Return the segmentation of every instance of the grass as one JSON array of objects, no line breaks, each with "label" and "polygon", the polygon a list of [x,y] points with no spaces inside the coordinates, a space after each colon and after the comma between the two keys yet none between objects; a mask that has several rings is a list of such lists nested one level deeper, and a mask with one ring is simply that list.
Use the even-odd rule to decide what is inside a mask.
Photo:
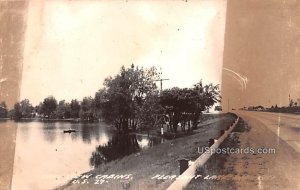
[{"label": "grass", "polygon": [[[151,179],[157,175],[179,176],[179,166],[178,159],[185,158],[192,160],[194,160],[200,156],[197,150],[200,147],[207,146],[207,141],[211,138],[217,138],[220,134],[220,130],[224,129],[234,121],[235,117],[233,114],[223,114],[218,116],[214,116],[214,119],[218,118],[218,122],[210,123],[206,125],[200,125],[201,127],[194,131],[194,134],[168,141],[144,151],[126,156],[120,159],[109,162],[101,165],[97,168],[84,174],[91,175],[87,180],[82,179],[80,176],[77,181],[74,179],[67,184],[58,188],[59,189],[110,189],[112,190],[129,188],[134,190],[137,189],[165,189],[175,180],[166,177],[164,178],[159,178]],[[132,178],[131,180],[110,179],[105,179],[102,184],[94,184],[101,181],[96,179],[96,175],[113,175],[123,175],[130,174]],[[73,184],[72,182],[81,183],[85,184]]]},{"label": "grass", "polygon": [[[232,177],[237,175],[237,174],[233,167],[229,167],[225,168],[225,164],[229,157],[229,154],[214,154],[206,163],[204,167],[199,169],[197,175],[202,175],[203,177],[197,179],[193,179],[190,183],[185,189],[187,190],[198,189],[228,189],[232,190],[237,189],[234,183],[231,179]],[[237,133],[247,132],[251,129],[246,125],[245,125],[243,120],[241,118],[233,131],[233,135],[223,141],[219,148],[239,148],[239,139]],[[212,179],[212,176],[216,176],[216,179]],[[208,177],[205,180],[204,177]]]}]

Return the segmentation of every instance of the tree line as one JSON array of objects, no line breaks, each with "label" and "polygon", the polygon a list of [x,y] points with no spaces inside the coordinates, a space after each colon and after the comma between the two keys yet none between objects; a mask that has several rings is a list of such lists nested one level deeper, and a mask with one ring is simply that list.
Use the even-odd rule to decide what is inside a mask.
[{"label": "tree line", "polygon": [[53,96],[49,96],[44,99],[39,105],[33,106],[27,98],[19,102],[15,103],[13,110],[7,111],[7,115],[2,115],[13,119],[18,120],[26,118],[33,118],[54,119],[80,119],[86,121],[94,121],[97,117],[94,100],[92,97],[84,97],[82,101],[79,101],[76,99],[71,100],[69,103],[64,100],[58,101]]},{"label": "tree line", "polygon": [[[161,74],[155,67],[147,68],[140,68],[132,65],[128,68],[122,66],[118,74],[113,77],[108,77],[104,80],[103,87],[97,91],[93,97],[85,97],[80,101],[74,99],[69,102],[64,100],[58,101],[52,96],[46,97],[40,104],[34,107],[27,98],[16,103],[13,109],[9,111],[5,108],[6,112],[5,115],[16,120],[24,118],[30,118],[39,117],[47,119],[79,119],[83,121],[92,121],[101,119],[111,124],[120,132],[125,132],[134,131],[138,129],[148,130],[154,127],[158,127],[167,122],[169,131],[177,132],[178,126],[188,125],[189,129],[195,127],[203,111],[213,106],[215,103],[220,101],[219,85],[209,84],[204,86],[201,80],[190,88],[180,88],[176,87],[161,91],[157,88],[156,81],[161,78]],[[2,113],[1,108],[6,106],[1,104],[0,111],[0,117]]]}]

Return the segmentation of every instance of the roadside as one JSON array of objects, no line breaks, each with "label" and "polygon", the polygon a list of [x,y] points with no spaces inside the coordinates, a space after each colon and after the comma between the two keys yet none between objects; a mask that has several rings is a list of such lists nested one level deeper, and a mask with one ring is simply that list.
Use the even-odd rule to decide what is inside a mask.
[{"label": "roadside", "polygon": [[[201,132],[206,129],[206,127],[215,123],[221,121],[225,118],[228,113],[221,113],[217,114],[204,114],[202,115],[196,128],[190,131],[189,132],[186,125],[184,133],[178,126],[178,130],[175,138],[179,138],[184,137],[195,134]],[[159,129],[153,129],[148,131],[146,130],[139,131],[135,132],[132,132],[132,134],[145,135],[147,135],[161,137],[161,130]],[[167,131],[167,128],[164,124],[164,138],[166,139],[173,139],[173,133],[171,133]]]},{"label": "roadside", "polygon": [[[233,179],[237,174],[232,163],[228,164],[229,160],[231,159],[229,154],[214,154],[205,164],[203,168],[198,168],[196,174],[194,175],[198,177],[193,179],[186,188],[187,190],[202,189],[237,189]],[[240,119],[235,128],[229,136],[224,141],[220,146],[219,149],[229,148],[233,148],[235,149],[240,147],[239,145],[240,141],[239,140],[239,136],[243,133],[247,133],[250,129],[248,125],[240,117]]]},{"label": "roadside", "polygon": [[[89,172],[85,173],[85,177],[82,176],[72,180],[67,184],[57,189],[121,189],[125,188],[136,189],[165,189],[174,181],[175,177],[179,176],[179,166],[178,159],[185,158],[190,160],[194,160],[200,156],[198,152],[198,147],[202,147],[207,146],[207,143],[210,138],[216,138],[220,135],[220,131],[223,130],[233,122],[236,117],[232,114],[226,114],[228,115],[223,115],[213,123],[209,123],[195,130],[195,134],[171,140],[144,151],[124,157],[114,161],[100,165],[100,167]],[[120,175],[124,175],[123,179],[120,179]]]},{"label": "roadside", "polygon": [[247,119],[251,121],[254,120],[259,121],[267,130],[272,131],[275,136],[269,137],[275,140],[276,138],[276,144],[279,144],[279,139],[283,140],[285,142],[289,145],[297,152],[300,154],[300,128],[299,124],[300,120],[300,116],[299,115],[287,114],[277,113],[255,112],[243,111],[239,111],[235,113],[239,115],[242,117],[249,118]]},{"label": "roadside", "polygon": [[[240,115],[243,117],[237,126],[234,133],[227,139],[224,142],[220,147],[223,148],[246,149],[248,147],[256,151],[254,153],[250,152],[250,153],[217,154],[213,155],[204,168],[200,169],[199,172],[203,177],[192,181],[186,189],[272,189],[290,189],[288,190],[300,189],[300,185],[299,181],[300,177],[300,155],[288,144],[284,141],[277,138],[276,134],[267,128],[264,123],[251,117]],[[260,148],[264,148],[265,153],[257,153]]]},{"label": "roadside", "polygon": [[300,154],[285,141],[280,138],[261,121],[245,115],[241,115],[245,121],[251,128],[250,133],[240,135],[241,147],[248,147],[259,148],[263,147],[277,150],[275,154],[271,153],[252,155],[247,154],[245,155],[233,155],[232,159],[236,159],[236,171],[240,174],[244,173],[245,177],[239,180],[236,179],[235,182],[238,188],[249,189],[257,188],[255,189],[300,189],[300,185],[299,181],[300,177]]}]

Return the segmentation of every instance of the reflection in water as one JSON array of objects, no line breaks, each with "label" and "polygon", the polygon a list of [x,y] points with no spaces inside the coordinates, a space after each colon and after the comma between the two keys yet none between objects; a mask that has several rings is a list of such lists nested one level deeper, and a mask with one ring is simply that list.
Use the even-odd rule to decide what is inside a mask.
[{"label": "reflection in water", "polygon": [[82,126],[81,128],[82,132],[81,130],[81,135],[83,142],[90,144],[91,144],[92,134],[91,135],[90,130],[91,128],[85,125],[86,126]]},{"label": "reflection in water", "polygon": [[145,135],[139,135],[137,136],[138,142],[139,144],[142,149],[149,149],[147,148],[152,147],[156,145],[160,144],[164,142],[164,139],[160,137],[156,136],[151,136],[149,137]]},{"label": "reflection in water", "polygon": [[[113,133],[110,127],[104,123],[92,123],[88,124],[61,122],[39,122],[34,121],[30,122],[17,122],[17,128],[16,145],[14,163],[14,172],[12,184],[12,189],[20,189],[24,190],[29,189],[51,189],[67,182],[73,177],[92,169],[89,163],[90,156],[97,145],[106,144]],[[62,131],[70,128],[79,132],[69,134]],[[3,125],[0,122],[0,127]]]},{"label": "reflection in water", "polygon": [[[100,131],[99,127],[92,124],[84,123],[86,124],[82,124],[81,129],[81,137],[84,142],[90,144],[92,139],[94,139],[98,141],[99,139]],[[93,131],[93,133],[90,132]]]},{"label": "reflection in water", "polygon": [[141,148],[145,148],[149,146],[154,146],[149,142],[153,142],[148,140],[150,139],[142,139],[141,141],[140,139],[139,145]]},{"label": "reflection in water", "polygon": [[109,162],[125,156],[136,152],[142,149],[146,149],[160,143],[160,138],[150,137],[142,135],[131,134],[127,135],[123,134],[121,135],[117,135],[113,136],[113,138],[105,144],[99,145],[96,149],[92,154],[90,160],[90,165],[96,168],[100,166],[103,163]]},{"label": "reflection in water", "polygon": [[[19,129],[17,129],[21,131],[22,140],[25,142],[28,140],[30,132],[30,127],[23,127]],[[26,125],[26,123],[23,124]]]},{"label": "reflection in water", "polygon": [[49,142],[52,142],[56,140],[56,126],[54,122],[46,122],[44,127],[44,130],[42,130],[44,137],[45,140]]},{"label": "reflection in water", "polygon": [[[17,123],[17,131],[14,164],[14,173],[12,183],[12,189],[20,189],[24,190],[35,189],[52,189],[67,182],[74,177],[90,170],[99,165],[98,163],[106,162],[152,146],[160,142],[160,138],[148,138],[147,136],[135,135],[119,137],[115,136],[113,130],[105,122],[95,123],[88,123],[50,122],[41,122],[34,121],[30,122],[21,122]],[[79,131],[74,133],[65,133],[62,131],[70,128]],[[0,127],[6,123],[0,123]],[[97,147],[96,152],[94,147]]]},{"label": "reflection in water", "polygon": [[90,160],[90,165],[96,167],[105,162],[108,162],[117,159],[135,152],[139,149],[139,145],[137,141],[136,135],[132,134],[128,135],[116,135],[105,145],[101,145],[97,147],[95,152],[93,152],[91,157]]}]

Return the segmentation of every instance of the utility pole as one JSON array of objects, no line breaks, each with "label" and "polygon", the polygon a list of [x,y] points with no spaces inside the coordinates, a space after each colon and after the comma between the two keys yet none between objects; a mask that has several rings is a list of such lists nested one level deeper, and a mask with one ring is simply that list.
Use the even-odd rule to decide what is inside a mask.
[{"label": "utility pole", "polygon": [[[156,81],[160,81],[160,94],[162,91],[162,82],[166,80],[171,80],[169,79],[164,78],[166,79],[153,80]],[[161,134],[163,137],[164,131],[164,125],[162,120],[161,125]],[[166,124],[167,126],[168,129],[168,124]],[[163,113],[162,116],[163,118]]]},{"label": "utility pole", "polygon": [[160,87],[162,93],[162,82],[166,80],[171,80],[169,79],[160,79],[158,80],[153,80],[156,81],[160,81]]}]

